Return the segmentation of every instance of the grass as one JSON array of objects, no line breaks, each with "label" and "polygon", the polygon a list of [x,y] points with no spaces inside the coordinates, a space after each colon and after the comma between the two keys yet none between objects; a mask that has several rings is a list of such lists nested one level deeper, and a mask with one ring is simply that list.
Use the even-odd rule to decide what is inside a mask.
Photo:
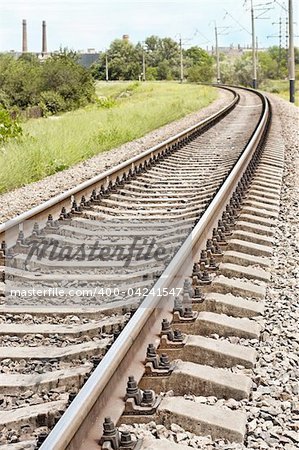
[{"label": "grass", "polygon": [[110,83],[101,82],[96,85],[97,94],[99,98],[98,103],[78,110],[61,115],[44,119],[30,120],[23,124],[25,136],[19,141],[11,141],[0,150],[0,193],[5,192],[41,179],[47,176],[63,170],[77,163],[93,156],[140,137],[150,131],[204,107],[214,100],[217,96],[216,90],[210,87],[186,84],[182,85],[172,82],[127,83],[120,82]]},{"label": "grass", "polygon": [[[282,98],[288,101],[289,101],[289,81],[287,80],[267,80],[261,84],[260,89],[278,95]],[[299,90],[298,88],[299,80],[296,80],[295,104],[299,107]]]}]

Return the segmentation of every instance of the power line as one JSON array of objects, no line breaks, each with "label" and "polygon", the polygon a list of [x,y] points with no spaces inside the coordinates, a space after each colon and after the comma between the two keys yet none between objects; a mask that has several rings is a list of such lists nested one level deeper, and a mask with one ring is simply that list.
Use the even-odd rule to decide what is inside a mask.
[{"label": "power line", "polygon": [[223,19],[225,19],[227,15],[231,17],[240,27],[250,35],[251,35],[251,32],[242,25],[234,16],[224,9],[224,10],[226,13]]}]

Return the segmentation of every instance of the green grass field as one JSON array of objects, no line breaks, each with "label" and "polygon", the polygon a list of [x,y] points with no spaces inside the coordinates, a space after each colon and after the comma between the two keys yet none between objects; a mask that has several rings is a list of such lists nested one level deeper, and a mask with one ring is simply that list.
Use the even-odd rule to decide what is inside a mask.
[{"label": "green grass field", "polygon": [[[261,84],[260,89],[280,96],[282,98],[288,101],[289,101],[289,81],[287,80],[267,80]],[[299,80],[296,80],[296,105],[299,106]]]},{"label": "green grass field", "polygon": [[96,87],[99,98],[98,103],[79,110],[48,118],[31,120],[23,124],[24,136],[19,142],[11,141],[0,150],[0,193],[28,184],[60,171],[100,153],[142,136],[150,131],[204,107],[217,98],[217,90],[209,87],[187,84],[180,85],[174,82],[125,83],[121,82],[108,83],[100,82]]}]

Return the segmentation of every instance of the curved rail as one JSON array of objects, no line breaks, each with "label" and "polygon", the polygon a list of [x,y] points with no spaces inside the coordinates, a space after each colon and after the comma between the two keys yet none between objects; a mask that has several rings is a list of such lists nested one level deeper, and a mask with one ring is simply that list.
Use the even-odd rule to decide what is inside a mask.
[{"label": "curved rail", "polygon": [[[143,373],[143,366],[133,361],[140,355],[144,355],[148,342],[155,342],[160,326],[161,317],[166,317],[170,310],[168,301],[161,302],[161,298],[150,293],[145,299],[129,322],[107,353],[42,445],[40,450],[74,450],[79,448],[85,436],[86,429],[95,418],[104,414],[101,410],[109,403],[112,407],[111,420],[118,420],[120,415],[117,411],[118,393],[115,387],[123,379],[125,380],[119,391],[125,392],[126,378],[131,372],[133,367],[136,380],[140,379]],[[268,100],[263,94],[253,91],[261,98],[263,107],[261,117],[253,134],[245,149],[224,183],[197,224],[155,285],[154,292],[170,287],[181,286],[185,273],[192,268],[192,259],[204,246],[204,242],[208,239],[211,229],[215,227],[238,182],[245,171],[255,152],[263,140],[267,131],[271,115],[270,106]],[[100,438],[100,430],[98,430],[98,438]]]},{"label": "curved rail", "polygon": [[225,89],[233,93],[234,97],[230,103],[216,113],[161,143],[122,163],[61,194],[56,196],[41,204],[0,225],[0,243],[5,240],[7,247],[10,247],[10,233],[14,237],[22,225],[25,237],[32,233],[34,221],[38,221],[41,225],[46,222],[50,213],[55,220],[59,218],[62,208],[66,208],[67,213],[71,208],[71,204],[74,199],[79,204],[83,195],[88,200],[94,190],[102,187],[106,188],[110,182],[114,182],[119,177],[128,174],[129,170],[133,170],[158,155],[163,151],[185,142],[194,134],[203,132],[224,117],[235,107],[239,100],[239,96],[232,88],[222,86],[221,89]]}]

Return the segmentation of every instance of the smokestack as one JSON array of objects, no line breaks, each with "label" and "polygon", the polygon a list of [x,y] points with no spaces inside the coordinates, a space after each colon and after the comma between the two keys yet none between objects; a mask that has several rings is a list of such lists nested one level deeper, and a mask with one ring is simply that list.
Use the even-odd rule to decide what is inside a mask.
[{"label": "smokestack", "polygon": [[27,22],[28,21],[24,20],[22,22],[22,53],[24,53],[28,52],[27,37]]},{"label": "smokestack", "polygon": [[43,21],[42,24],[42,55],[48,54],[47,53],[47,34],[46,25],[46,21]]}]

